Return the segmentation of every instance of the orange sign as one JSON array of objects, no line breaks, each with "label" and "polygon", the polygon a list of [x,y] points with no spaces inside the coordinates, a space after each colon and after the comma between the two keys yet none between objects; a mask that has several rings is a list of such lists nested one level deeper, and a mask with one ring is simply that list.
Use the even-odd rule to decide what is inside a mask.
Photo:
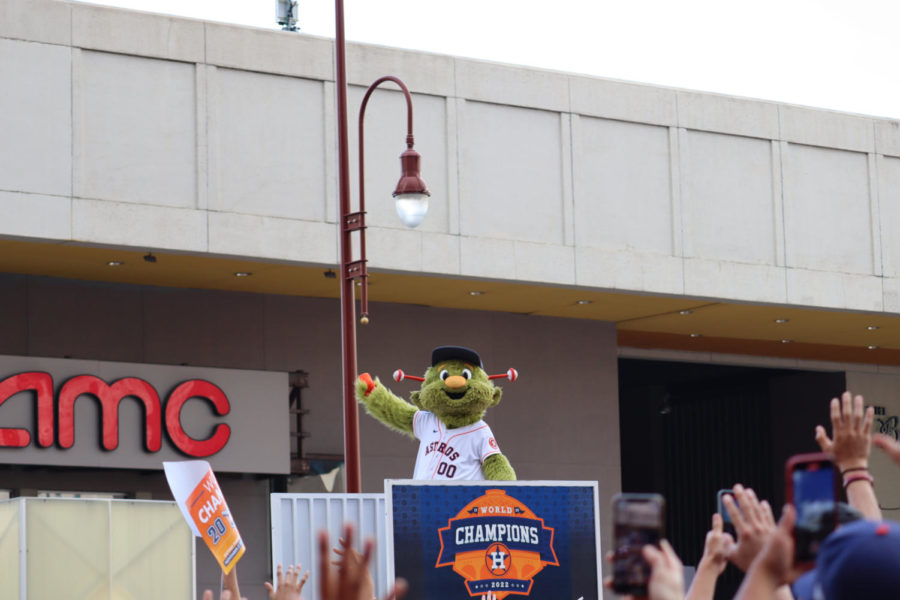
[{"label": "orange sign", "polygon": [[245,552],[245,547],[211,468],[188,497],[187,507],[197,529],[224,572],[228,574]]}]

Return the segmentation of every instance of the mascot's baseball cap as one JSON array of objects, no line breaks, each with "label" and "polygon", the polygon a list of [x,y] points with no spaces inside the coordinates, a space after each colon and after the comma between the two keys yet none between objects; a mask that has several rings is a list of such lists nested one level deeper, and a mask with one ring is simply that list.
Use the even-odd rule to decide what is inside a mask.
[{"label": "mascot's baseball cap", "polygon": [[468,348],[457,346],[440,346],[435,348],[432,353],[432,361],[431,365],[435,366],[441,362],[452,360],[461,360],[479,367],[483,369],[483,365],[480,357],[477,352]]},{"label": "mascot's baseball cap", "polygon": [[820,549],[815,569],[802,578],[810,591],[802,590],[796,597],[813,600],[876,600],[897,598],[900,587],[900,522],[860,520],[843,526],[828,537]]}]

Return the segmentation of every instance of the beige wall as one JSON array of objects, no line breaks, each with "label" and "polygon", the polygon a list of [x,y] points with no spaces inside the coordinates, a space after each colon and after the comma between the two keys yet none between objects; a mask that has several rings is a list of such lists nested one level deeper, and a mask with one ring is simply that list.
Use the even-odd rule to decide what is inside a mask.
[{"label": "beige wall", "polygon": [[[886,414],[882,417],[876,416],[876,419],[887,419],[891,417],[900,417],[900,369],[881,369],[882,372],[847,371],[847,388],[854,393],[864,395],[867,404],[884,407]],[[885,518],[900,520],[900,467],[887,458],[885,454],[877,449],[873,449],[869,468],[875,480],[875,487],[879,502],[882,507],[892,509],[883,511]],[[876,420],[874,429],[878,432],[880,423]]]}]

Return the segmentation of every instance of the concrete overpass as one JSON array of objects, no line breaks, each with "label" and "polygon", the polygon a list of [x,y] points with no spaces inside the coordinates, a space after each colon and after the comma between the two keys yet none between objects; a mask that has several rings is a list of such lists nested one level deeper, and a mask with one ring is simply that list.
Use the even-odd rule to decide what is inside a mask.
[{"label": "concrete overpass", "polygon": [[[370,254],[374,300],[614,321],[625,345],[740,351],[818,358],[839,354],[865,362],[898,364],[900,337],[888,335],[900,306],[900,191],[900,125],[895,121],[388,49],[350,45],[351,110],[357,110],[363,86],[387,71],[405,78],[415,96],[417,135],[433,197],[429,216],[415,232],[403,229],[377,191],[393,189],[403,115],[399,94],[379,91],[369,119]],[[1,267],[7,271],[183,286],[169,264],[201,258],[261,261],[247,281],[190,279],[191,286],[322,296],[334,295],[319,271],[337,262],[334,230],[336,175],[331,41],[324,39],[68,3],[7,0],[3,5],[4,88],[1,178],[4,238],[45,243],[18,256],[12,240]],[[133,259],[116,271],[84,254],[86,245],[177,254],[143,275]],[[58,267],[59,254],[84,257],[82,270]]]}]

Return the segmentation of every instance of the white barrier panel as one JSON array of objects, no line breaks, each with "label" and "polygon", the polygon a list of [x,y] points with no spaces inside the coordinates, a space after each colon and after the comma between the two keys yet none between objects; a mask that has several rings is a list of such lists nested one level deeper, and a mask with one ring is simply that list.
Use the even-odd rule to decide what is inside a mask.
[{"label": "white barrier panel", "polygon": [[136,600],[195,599],[195,561],[193,536],[174,502],[122,500],[18,498],[0,501],[0,598],[7,600],[82,598],[127,598]]},{"label": "white barrier panel", "polygon": [[[319,531],[328,530],[332,548],[338,547],[338,538],[343,536],[343,523],[352,523],[356,532],[354,547],[362,553],[363,541],[368,538],[374,539],[376,548],[370,570],[375,582],[376,598],[384,597],[388,590],[388,554],[386,550],[385,503],[383,494],[271,494],[272,552],[273,570],[277,565],[302,564],[303,570],[310,570],[310,578],[303,590],[304,599],[319,600],[319,560],[317,548],[317,536]],[[338,558],[332,553],[328,561]]]}]

